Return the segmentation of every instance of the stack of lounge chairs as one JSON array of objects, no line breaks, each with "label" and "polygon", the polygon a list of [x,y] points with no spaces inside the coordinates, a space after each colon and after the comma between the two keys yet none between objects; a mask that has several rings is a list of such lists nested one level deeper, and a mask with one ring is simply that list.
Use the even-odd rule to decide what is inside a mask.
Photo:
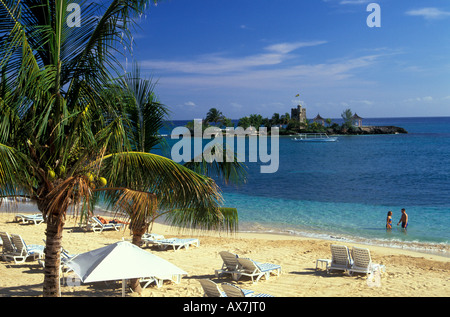
[{"label": "stack of lounge chairs", "polygon": [[9,235],[8,233],[4,232],[0,232],[0,235],[3,242],[2,253],[2,257],[4,261],[14,260],[15,264],[22,263],[31,258],[33,260],[42,259],[44,256],[44,246],[40,245],[27,245],[20,235],[13,234]]},{"label": "stack of lounge chairs", "polygon": [[[373,275],[377,271],[385,272],[385,266],[380,264],[374,263],[372,261],[370,253],[370,250],[366,248],[354,247],[350,250],[347,246],[341,245],[330,245],[332,259],[322,260],[324,259],[319,259],[316,261],[325,261],[327,265],[326,267],[327,273],[329,273],[334,270],[344,271],[350,275],[353,275],[353,273],[363,273],[369,276]],[[316,268],[317,270],[317,263]]]},{"label": "stack of lounge chairs", "polygon": [[219,253],[223,261],[222,269],[215,270],[216,277],[219,277],[225,274],[230,274],[235,281],[239,280],[243,276],[250,277],[253,283],[257,283],[264,276],[266,280],[269,279],[271,274],[274,274],[278,276],[281,274],[281,265],[269,263],[258,262],[251,259],[246,258],[242,258],[235,254],[225,251]]}]

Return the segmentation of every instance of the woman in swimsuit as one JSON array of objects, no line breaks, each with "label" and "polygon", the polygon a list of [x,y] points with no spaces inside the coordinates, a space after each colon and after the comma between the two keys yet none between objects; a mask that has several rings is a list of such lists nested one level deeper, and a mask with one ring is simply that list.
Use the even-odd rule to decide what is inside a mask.
[{"label": "woman in swimsuit", "polygon": [[386,229],[388,230],[392,229],[392,211],[388,211],[386,223]]}]

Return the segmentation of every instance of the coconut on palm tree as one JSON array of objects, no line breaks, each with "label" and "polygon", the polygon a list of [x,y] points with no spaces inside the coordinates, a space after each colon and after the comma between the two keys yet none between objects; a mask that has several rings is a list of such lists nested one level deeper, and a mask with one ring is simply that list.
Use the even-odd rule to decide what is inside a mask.
[{"label": "coconut on palm tree", "polygon": [[[0,97],[0,196],[25,196],[35,200],[46,221],[46,239],[43,296],[58,296],[60,257],[63,229],[69,210],[91,212],[99,198],[114,205],[116,209],[129,214],[133,234],[140,235],[158,210],[195,210],[195,216],[204,221],[223,224],[227,213],[222,213],[219,208],[222,199],[219,188],[214,180],[166,158],[148,152],[159,141],[148,132],[152,114],[165,109],[153,101],[148,89],[142,88],[146,93],[139,95],[139,89],[132,80],[117,79],[123,73],[119,53],[128,51],[132,43],[131,28],[135,17],[144,12],[146,6],[157,0],[115,0],[102,4],[87,1],[81,2],[80,28],[67,23],[70,13],[67,9],[69,0],[0,0],[0,66],[1,72]],[[137,106],[141,101],[145,106],[139,110]],[[199,227],[206,222],[196,222]]]}]

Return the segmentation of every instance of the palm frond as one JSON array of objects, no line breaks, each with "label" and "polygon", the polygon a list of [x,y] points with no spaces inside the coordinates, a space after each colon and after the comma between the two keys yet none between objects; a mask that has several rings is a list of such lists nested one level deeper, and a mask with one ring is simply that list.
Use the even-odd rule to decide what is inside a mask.
[{"label": "palm frond", "polygon": [[176,209],[167,214],[166,220],[170,225],[187,229],[196,229],[220,231],[235,232],[238,230],[238,213],[236,208],[221,207],[217,210],[195,209]]},{"label": "palm frond", "polygon": [[144,231],[157,215],[157,199],[155,194],[136,190],[131,190],[127,188],[102,188],[100,189],[95,189],[94,192],[106,194],[110,197],[114,197],[113,209],[117,215],[121,215],[125,218],[131,220],[130,229],[133,231],[139,231],[145,228]]},{"label": "palm frond", "polygon": [[[100,175],[108,179],[108,183],[113,184],[118,187],[124,187],[132,189],[146,191],[155,194],[158,200],[158,205],[160,209],[170,210],[179,208],[183,209],[194,208],[200,208],[213,209],[218,207],[222,200],[219,187],[211,178],[198,174],[191,170],[169,159],[155,154],[139,152],[124,152],[103,156]],[[94,162],[91,164],[98,164],[98,162]]]},{"label": "palm frond", "polygon": [[27,171],[28,163],[25,156],[18,152],[14,148],[1,144],[0,145],[0,196],[15,196],[29,191],[31,186],[31,178]]},{"label": "palm frond", "polygon": [[210,146],[200,155],[194,158],[189,162],[184,163],[184,166],[198,173],[212,177],[217,177],[227,184],[227,183],[231,182],[235,184],[241,184],[246,182],[247,174],[246,166],[239,161],[235,153],[229,149],[225,148],[221,145],[217,143]]},{"label": "palm frond", "polygon": [[159,131],[164,125],[164,120],[166,120],[169,112],[165,105],[159,102],[156,97],[154,91],[156,84],[151,78],[147,79],[141,78],[140,69],[138,63],[134,62],[132,71],[126,74],[123,79],[123,84],[124,88],[128,93],[128,97],[126,101],[126,112],[130,121],[136,143],[134,150],[142,152],[148,152],[153,149],[158,145],[164,143],[164,139],[159,136]]}]

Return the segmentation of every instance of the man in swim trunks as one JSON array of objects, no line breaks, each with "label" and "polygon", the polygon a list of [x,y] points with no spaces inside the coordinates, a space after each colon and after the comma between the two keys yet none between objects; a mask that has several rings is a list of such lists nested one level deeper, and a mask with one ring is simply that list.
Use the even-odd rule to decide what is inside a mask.
[{"label": "man in swim trunks", "polygon": [[404,229],[406,229],[408,224],[408,215],[407,215],[405,210],[403,207],[401,211],[402,213],[402,215],[398,223],[396,224],[399,225],[401,221],[402,224],[401,227]]}]

